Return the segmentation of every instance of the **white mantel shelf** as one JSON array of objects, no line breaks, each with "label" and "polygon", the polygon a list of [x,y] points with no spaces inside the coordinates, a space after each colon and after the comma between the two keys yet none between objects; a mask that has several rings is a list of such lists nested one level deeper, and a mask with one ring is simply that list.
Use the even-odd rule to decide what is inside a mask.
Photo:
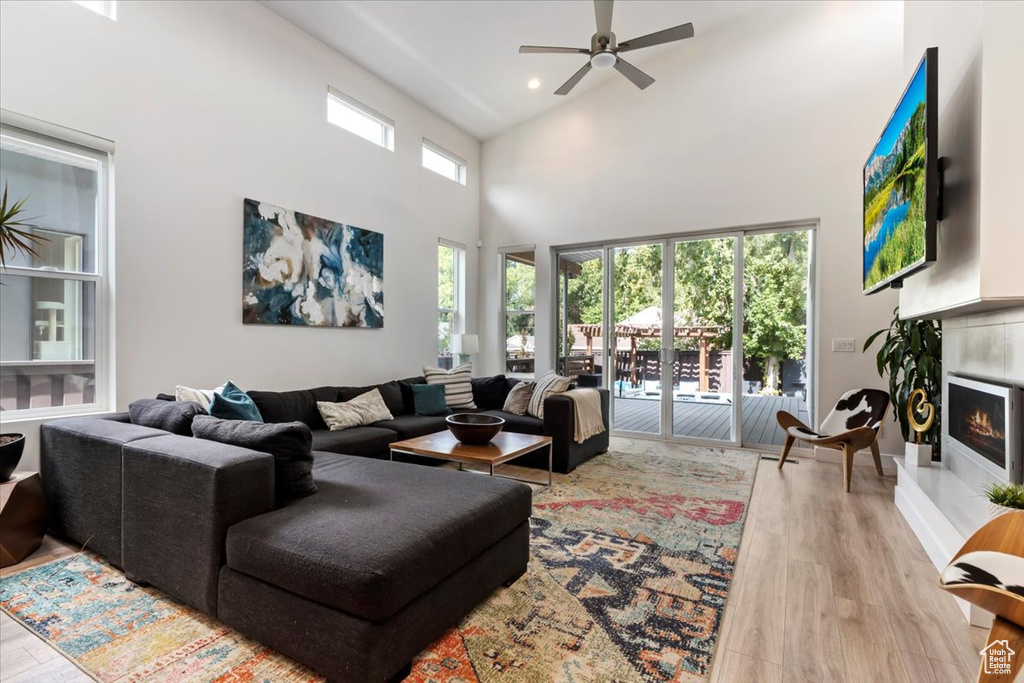
[{"label": "white mantel shelf", "polygon": [[998,298],[976,299],[951,305],[944,307],[916,313],[905,317],[909,320],[934,319],[940,320],[967,315],[1004,310],[1024,306],[1024,298],[1016,297],[1002,297]]},{"label": "white mantel shelf", "polygon": [[[918,538],[936,569],[941,572],[970,536],[987,521],[987,506],[983,496],[970,488],[953,472],[937,463],[923,468],[908,466],[903,458],[893,458],[897,468],[897,486],[895,490],[895,503]],[[989,613],[957,598],[957,602],[969,623],[978,626],[990,626],[992,617]]]}]

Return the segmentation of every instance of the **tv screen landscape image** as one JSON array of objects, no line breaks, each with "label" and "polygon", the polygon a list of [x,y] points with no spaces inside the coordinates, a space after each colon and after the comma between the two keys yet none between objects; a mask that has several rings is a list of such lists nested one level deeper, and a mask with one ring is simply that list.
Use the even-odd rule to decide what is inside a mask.
[{"label": "tv screen landscape image", "polygon": [[864,167],[863,224],[863,290],[870,293],[901,282],[903,278],[934,261],[935,241],[937,169],[935,131],[936,72],[937,50],[930,47],[918,66],[900,101],[875,145]]}]

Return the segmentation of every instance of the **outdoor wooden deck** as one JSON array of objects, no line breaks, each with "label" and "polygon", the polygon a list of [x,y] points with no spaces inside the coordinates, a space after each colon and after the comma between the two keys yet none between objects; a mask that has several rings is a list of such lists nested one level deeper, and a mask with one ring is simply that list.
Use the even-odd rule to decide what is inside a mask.
[{"label": "outdoor wooden deck", "polygon": [[[778,410],[786,410],[805,422],[810,423],[806,403],[801,397],[744,395],[742,399],[742,443],[746,445],[768,445],[781,446],[784,439],[775,417]],[[731,405],[676,401],[673,406],[674,418],[673,432],[675,436],[722,440],[730,440]],[[635,398],[613,397],[614,407],[613,429],[658,434],[659,430],[660,402],[656,400]]]}]

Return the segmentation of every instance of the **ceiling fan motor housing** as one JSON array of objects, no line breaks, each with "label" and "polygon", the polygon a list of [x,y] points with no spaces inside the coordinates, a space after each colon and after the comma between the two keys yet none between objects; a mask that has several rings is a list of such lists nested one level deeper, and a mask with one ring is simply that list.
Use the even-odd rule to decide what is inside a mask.
[{"label": "ceiling fan motor housing", "polygon": [[604,51],[614,51],[617,45],[616,38],[614,33],[609,32],[609,34],[603,36],[596,33],[592,36],[591,43],[591,50],[592,54]]}]

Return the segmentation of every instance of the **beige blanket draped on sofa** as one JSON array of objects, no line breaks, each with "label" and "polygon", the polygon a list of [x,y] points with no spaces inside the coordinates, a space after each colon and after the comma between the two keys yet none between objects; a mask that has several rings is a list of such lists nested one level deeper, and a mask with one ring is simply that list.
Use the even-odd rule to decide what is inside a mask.
[{"label": "beige blanket draped on sofa", "polygon": [[603,422],[600,393],[594,388],[577,388],[564,393],[564,395],[572,399],[575,405],[575,419],[574,440],[578,443],[582,443],[591,437],[604,432],[605,428]]}]

